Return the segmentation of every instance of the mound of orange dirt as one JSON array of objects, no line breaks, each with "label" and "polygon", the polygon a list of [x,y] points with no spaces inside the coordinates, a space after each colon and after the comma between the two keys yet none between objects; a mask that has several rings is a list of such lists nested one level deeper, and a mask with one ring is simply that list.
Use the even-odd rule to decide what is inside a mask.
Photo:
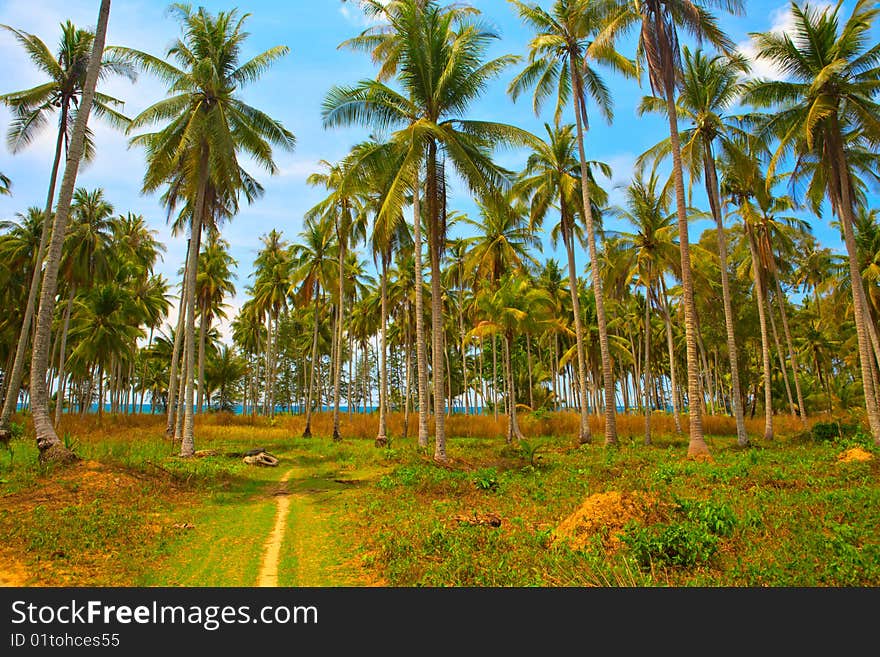
[{"label": "mound of orange dirt", "polygon": [[22,587],[26,585],[27,577],[27,572],[24,566],[20,561],[0,552],[0,587]]},{"label": "mound of orange dirt", "polygon": [[869,461],[874,458],[873,454],[859,447],[855,447],[846,450],[838,456],[838,461],[841,462],[864,461]]},{"label": "mound of orange dirt", "polygon": [[564,539],[571,548],[578,549],[584,547],[595,537],[599,537],[606,549],[616,549],[620,543],[619,535],[628,522],[633,521],[645,523],[658,521],[665,505],[649,494],[636,491],[629,492],[609,491],[595,494],[587,498],[582,505],[560,523],[554,531],[554,539]]}]

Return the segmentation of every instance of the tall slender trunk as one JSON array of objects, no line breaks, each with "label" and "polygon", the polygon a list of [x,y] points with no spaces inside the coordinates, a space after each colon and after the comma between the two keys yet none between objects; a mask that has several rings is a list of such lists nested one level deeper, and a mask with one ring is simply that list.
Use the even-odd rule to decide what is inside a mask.
[{"label": "tall slender trunk", "polygon": [[[437,163],[436,144],[432,139],[428,146],[427,171],[427,191],[430,214],[429,248],[430,254],[432,303],[432,363],[434,402],[435,436],[434,459],[444,463],[447,459],[446,450],[444,376],[444,352],[443,305],[441,283],[441,265],[440,260],[445,222],[445,217],[441,217],[441,212],[445,213],[445,203],[440,204],[437,176]],[[442,193],[445,195],[445,187]]]},{"label": "tall slender trunk", "polygon": [[[184,415],[183,408],[187,375],[185,365],[185,355],[182,355],[180,367],[181,371],[176,384],[177,392],[177,408],[174,420],[173,441],[176,444],[182,442]],[[184,321],[183,328],[181,332],[181,349],[184,350],[185,338],[185,304],[184,306]]]},{"label": "tall slender trunk", "polygon": [[418,446],[427,448],[429,431],[428,418],[428,394],[426,341],[424,321],[421,222],[420,186],[419,174],[417,170],[413,187],[413,241],[415,268],[415,304],[416,326],[416,344],[418,391],[418,411],[419,415]]},{"label": "tall slender trunk", "polygon": [[205,366],[205,361],[206,343],[207,335],[210,329],[210,318],[206,307],[202,307],[199,328],[198,378],[197,385],[197,400],[196,405],[198,413],[204,413]]},{"label": "tall slender trunk", "polygon": [[271,319],[268,312],[266,319],[267,336],[266,345],[263,359],[264,363],[264,384],[262,394],[263,401],[262,406],[262,414],[268,417],[269,413],[270,379],[271,377],[270,366],[272,338],[271,323]]},{"label": "tall slender trunk", "polygon": [[[180,353],[183,339],[185,316],[185,307],[187,274],[185,268],[182,284],[177,325],[175,329],[170,370],[166,416],[166,428],[165,432],[166,438],[171,439],[174,435],[179,402],[179,397],[177,393],[178,385]],[[187,251],[186,261],[188,265],[192,241],[190,237],[187,241]]]},{"label": "tall slender trunk", "polygon": [[526,357],[529,388],[529,406],[534,412],[535,408],[533,390],[533,379],[532,364],[531,345],[530,334],[526,332]]},{"label": "tall slender trunk", "polygon": [[64,395],[66,387],[66,374],[65,370],[66,352],[66,346],[73,301],[76,291],[76,286],[73,285],[69,294],[67,303],[64,315],[62,337],[60,343],[60,351],[58,363],[58,391],[56,397],[56,403],[54,425],[57,428],[60,423],[64,404]]},{"label": "tall slender trunk", "polygon": [[731,374],[731,403],[736,425],[738,446],[744,447],[749,445],[749,439],[745,428],[744,413],[738,363],[738,348],[736,342],[727,260],[727,238],[722,217],[719,186],[711,142],[704,141],[704,168],[706,172],[705,181],[710,205],[716,224],[722,287],[722,295],[729,363]]},{"label": "tall slender trunk", "polygon": [[[584,131],[586,123],[586,107],[583,88],[578,66],[571,66],[572,87],[575,110],[581,177],[583,213],[587,230],[588,246],[591,265],[590,269],[592,286],[595,297],[602,369],[605,394],[605,445],[617,445],[616,415],[614,384],[605,310],[596,240],[589,189],[589,177],[584,144]],[[586,388],[584,387],[581,396],[581,405],[585,404]]]},{"label": "tall slender trunk", "polygon": [[[334,402],[332,440],[337,441],[341,440],[340,429],[340,407],[341,385],[343,326],[343,316],[345,304],[344,275],[344,262],[347,243],[347,237],[345,227],[340,224],[344,217],[337,217],[338,265],[338,296],[335,341],[335,358],[333,364],[334,369],[333,376],[333,390]],[[347,217],[348,208],[344,207],[342,213]]]},{"label": "tall slender trunk", "polygon": [[578,439],[578,444],[587,444],[593,442],[589,422],[589,411],[585,392],[587,387],[587,375],[584,332],[578,289],[578,281],[576,273],[573,246],[573,236],[570,229],[568,213],[563,203],[562,207],[563,217],[563,241],[566,251],[568,268],[569,286],[574,319],[578,368],[578,384],[583,393],[581,397]]},{"label": "tall slender trunk", "polygon": [[375,445],[379,447],[387,446],[386,421],[387,391],[388,387],[387,364],[387,273],[388,257],[384,252],[381,257],[381,320],[379,365],[379,415],[378,430]]},{"label": "tall slender trunk", "polygon": [[68,120],[68,106],[66,102],[61,108],[59,127],[50,179],[39,244],[30,283],[25,311],[19,335],[12,368],[6,370],[6,394],[0,418],[0,442],[8,442],[9,437],[8,428],[11,417],[16,412],[19,393],[23,376],[27,348],[30,336],[31,325],[33,321],[37,295],[42,273],[42,265],[51,232],[52,223],[51,216],[60,161]]},{"label": "tall slender trunk", "polygon": [[410,304],[409,299],[406,299],[404,305],[404,311],[406,319],[405,330],[405,390],[404,416],[403,425],[403,438],[405,441],[408,437],[409,420],[412,397],[412,344],[410,315]]},{"label": "tall slender trunk", "polygon": [[785,357],[782,348],[777,329],[772,306],[767,288],[765,286],[765,302],[767,305],[767,312],[770,322],[771,330],[780,366],[780,370],[784,384],[790,413],[793,419],[797,417],[795,406],[788,377],[788,369],[785,362]]},{"label": "tall slender trunk", "polygon": [[99,364],[98,369],[98,397],[97,414],[99,418],[103,418],[104,406],[104,400],[105,396],[104,389],[104,371],[103,366]]},{"label": "tall slender trunk", "polygon": [[310,438],[312,435],[311,429],[312,407],[313,396],[315,385],[317,353],[318,348],[319,304],[320,298],[316,282],[314,291],[315,299],[314,303],[313,338],[310,368],[311,373],[309,379],[306,407],[305,427],[302,436],[304,438]]},{"label": "tall slender trunk", "polygon": [[688,382],[689,445],[688,456],[700,458],[710,454],[704,439],[702,416],[699,363],[697,349],[697,336],[696,317],[690,253],[687,215],[677,111],[675,101],[673,70],[669,65],[665,88],[665,96],[670,135],[676,203],[681,264],[682,302],[684,306],[685,323],[686,355]]},{"label": "tall slender trunk", "polygon": [[800,418],[803,426],[806,427],[806,409],[800,383],[799,372],[799,366],[796,353],[794,349],[787,316],[786,303],[786,297],[782,289],[777,270],[774,262],[773,271],[777,301],[779,305],[784,334],[791,364]]},{"label": "tall slender trunk", "polygon": [[494,419],[497,423],[498,417],[498,409],[497,386],[497,349],[496,338],[493,334],[492,342],[493,362],[492,394],[493,402]]},{"label": "tall slender trunk", "polygon": [[[54,430],[48,407],[48,396],[44,385],[49,357],[49,345],[57,284],[57,279],[78,169],[84,149],[88,118],[93,104],[109,19],[110,0],[101,0],[95,35],[80,102],[71,138],[54,221],[40,295],[40,300],[31,358],[31,392],[32,412],[40,461],[68,462],[76,458],[72,452],[64,447]],[[18,390],[12,389],[9,394],[16,395]]]},{"label": "tall slender trunk", "polygon": [[459,327],[461,346],[462,377],[463,385],[462,385],[464,397],[464,413],[466,417],[470,414],[469,407],[470,403],[469,396],[469,389],[467,358],[467,343],[465,335],[463,311],[464,292],[462,283],[463,279],[460,267],[459,281],[461,290],[460,290],[462,298],[460,299],[458,311],[459,319]]},{"label": "tall slender trunk", "polygon": [[676,393],[677,389],[677,377],[674,353],[674,345],[671,318],[669,310],[668,296],[665,281],[661,275],[660,280],[662,295],[662,308],[664,316],[667,344],[667,348],[670,367],[670,396],[673,414],[674,424],[677,433],[682,433],[682,428],[680,418],[678,398]]},{"label": "tall slender trunk", "polygon": [[353,407],[352,401],[353,397],[353,367],[355,356],[353,334],[350,329],[348,333],[349,351],[348,364],[349,374],[347,390],[347,412],[350,421],[352,419]]},{"label": "tall slender trunk", "polygon": [[183,399],[184,403],[183,424],[180,457],[191,457],[195,454],[194,433],[194,395],[193,374],[195,370],[195,295],[199,253],[208,176],[209,158],[207,151],[201,150],[199,167],[197,194],[192,215],[191,239],[192,247],[188,255],[186,294],[186,311],[184,349],[184,364],[185,382]]},{"label": "tall slender trunk", "polygon": [[757,249],[752,232],[748,225],[744,225],[752,260],[752,267],[754,276],[762,344],[762,360],[764,384],[765,423],[764,440],[773,440],[773,420],[771,374],[771,363],[769,339],[766,315],[765,293],[759,269]]},{"label": "tall slender trunk", "polygon": [[644,425],[645,429],[644,440],[645,445],[651,445],[651,421],[652,407],[650,397],[650,393],[652,385],[651,368],[651,341],[650,318],[650,304],[651,266],[649,261],[645,300],[645,307],[644,328],[645,338],[644,342],[645,348],[645,420]]},{"label": "tall slender trunk", "polygon": [[858,253],[853,226],[854,222],[854,200],[849,175],[849,167],[841,136],[841,131],[837,115],[832,113],[832,138],[826,141],[826,149],[830,152],[834,175],[828,178],[829,195],[833,199],[837,197],[838,212],[843,229],[850,273],[863,389],[868,422],[875,444],[880,446],[880,410],[878,406],[877,391],[873,383],[871,356],[867,324],[869,316],[861,282],[861,274],[858,259]]},{"label": "tall slender trunk", "polygon": [[504,353],[505,369],[507,377],[508,421],[507,443],[510,444],[514,439],[521,440],[524,438],[518,424],[516,408],[516,398],[515,385],[512,368],[511,357],[511,351],[512,333],[508,331],[504,336]]}]

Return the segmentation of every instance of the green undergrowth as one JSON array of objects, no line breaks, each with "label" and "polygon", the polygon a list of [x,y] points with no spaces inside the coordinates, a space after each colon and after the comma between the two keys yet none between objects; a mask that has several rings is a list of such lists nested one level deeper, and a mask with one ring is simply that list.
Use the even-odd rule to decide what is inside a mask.
[{"label": "green undergrowth", "polygon": [[[296,471],[283,490],[289,495],[290,513],[279,568],[279,585],[503,586],[880,586],[880,459],[880,452],[860,428],[824,425],[740,449],[732,436],[708,436],[711,461],[688,460],[686,436],[658,435],[648,447],[635,436],[610,449],[600,443],[574,447],[569,439],[545,436],[509,446],[499,439],[449,438],[449,463],[439,464],[410,441],[379,449],[367,439],[295,438],[274,427],[213,427],[197,438],[197,447],[213,454],[192,460],[175,457],[158,421],[153,428],[110,435],[70,435],[85,465],[58,469],[37,466],[33,437],[25,433],[13,440],[12,452],[0,453],[0,530],[7,539],[0,553],[0,564],[20,564],[26,584],[87,585],[251,586],[256,581],[263,547],[274,522],[279,477],[288,469]],[[606,500],[577,541],[562,534],[560,525],[593,500]],[[259,445],[282,459],[279,468],[257,468],[241,463],[240,454]],[[625,499],[640,499],[649,513],[613,505],[618,493]],[[841,460],[851,450],[870,460]]]}]

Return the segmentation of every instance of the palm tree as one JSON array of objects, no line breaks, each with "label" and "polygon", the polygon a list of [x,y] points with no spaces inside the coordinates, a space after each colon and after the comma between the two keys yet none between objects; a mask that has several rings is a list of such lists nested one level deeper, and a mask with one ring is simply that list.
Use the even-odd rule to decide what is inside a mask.
[{"label": "palm tree", "polygon": [[651,380],[651,333],[650,318],[653,299],[663,310],[666,320],[668,338],[673,411],[677,430],[681,431],[678,419],[676,388],[675,361],[672,349],[671,328],[663,279],[667,272],[677,273],[677,262],[678,246],[675,239],[675,215],[668,212],[671,201],[671,189],[667,186],[659,190],[659,180],[655,170],[645,179],[642,170],[637,170],[632,181],[625,189],[625,208],[611,208],[613,212],[633,225],[637,232],[620,232],[618,238],[624,253],[629,256],[629,271],[626,276],[627,282],[636,278],[645,289],[644,348],[645,444],[651,444],[651,395],[653,391]]},{"label": "palm tree", "polygon": [[706,7],[716,5],[738,15],[742,10],[742,0],[633,0],[618,3],[623,8],[603,29],[597,41],[606,47],[623,33],[634,27],[639,30],[637,55],[647,71],[652,93],[665,101],[670,134],[670,150],[672,158],[681,265],[682,302],[684,307],[687,370],[688,374],[689,456],[699,458],[710,455],[704,439],[701,402],[702,396],[698,351],[698,330],[694,299],[694,292],[683,169],[676,97],[681,66],[678,33],[680,28],[731,56],[736,45],[718,26],[716,18]]},{"label": "palm tree", "polygon": [[[567,254],[569,288],[573,311],[578,362],[578,383],[581,391],[580,400],[580,420],[578,443],[585,444],[591,441],[587,395],[587,373],[584,340],[584,331],[577,288],[577,280],[574,250],[574,237],[583,243],[582,231],[575,221],[582,199],[580,190],[581,178],[580,166],[575,153],[575,125],[553,126],[544,123],[548,138],[530,155],[525,168],[515,186],[516,192],[526,194],[531,200],[530,219],[534,228],[541,226],[546,215],[556,203],[560,214],[560,221],[550,232],[555,245],[560,234]],[[592,211],[594,215],[598,213],[598,208],[607,202],[607,194],[595,182],[590,174],[590,202],[594,204]],[[599,165],[605,176],[610,177],[610,169],[605,165]],[[591,166],[586,169],[591,174]]]},{"label": "palm tree", "polygon": [[[28,89],[12,92],[0,96],[0,100],[12,110],[14,117],[7,133],[7,145],[14,154],[31,144],[58,110],[58,130],[44,215],[51,216],[55,195],[55,188],[63,149],[69,148],[76,116],[80,108],[84,91],[86,70],[95,37],[91,31],[77,28],[68,21],[61,25],[62,34],[56,56],[37,36],[4,25],[0,26],[12,34],[39,69],[50,80]],[[20,331],[14,364],[9,376],[8,390],[14,393],[6,398],[0,418],[0,432],[5,431],[15,408],[23,370],[41,272],[37,267],[33,272]],[[123,106],[122,101],[96,91],[93,101],[93,112],[119,128],[127,125],[128,119],[115,109]],[[99,79],[111,73],[121,74],[133,80],[134,73],[131,67],[113,57],[102,57],[98,74]],[[37,261],[43,261],[52,223],[47,221],[43,225]],[[90,131],[86,131],[83,157],[88,161],[94,154]]]},{"label": "palm tree", "polygon": [[[692,180],[703,178],[711,211],[716,223],[728,356],[731,373],[731,403],[736,424],[738,443],[742,448],[750,444],[745,427],[739,372],[738,351],[736,343],[728,266],[728,250],[719,187],[715,150],[716,142],[723,152],[735,148],[733,141],[748,138],[734,122],[725,118],[724,111],[738,101],[744,90],[742,74],[748,70],[748,63],[739,55],[710,57],[700,50],[692,52],[684,46],[681,87],[677,106],[680,114],[691,122],[694,126],[681,132],[683,164],[688,167]],[[666,104],[663,98],[645,97],[639,108],[639,112],[654,111],[665,113]],[[671,147],[671,139],[666,139],[641,157],[668,155]]]},{"label": "palm tree", "polygon": [[[446,193],[445,162],[452,164],[475,196],[485,197],[510,184],[510,174],[490,160],[491,149],[498,144],[528,144],[534,142],[534,136],[513,126],[485,121],[465,120],[462,116],[470,104],[485,91],[487,84],[515,60],[511,55],[485,61],[486,50],[497,35],[471,17],[447,10],[428,0],[402,0],[394,3],[394,11],[388,13],[389,29],[394,31],[395,67],[406,94],[399,93],[380,81],[366,80],[353,87],[334,87],[325,98],[323,113],[325,127],[358,124],[372,126],[383,132],[390,128],[398,128],[391,139],[402,145],[403,156],[380,207],[379,217],[398,217],[405,202],[405,191],[411,189],[424,163],[432,294],[433,355],[432,372],[435,383],[444,380],[444,334],[440,263],[442,251],[446,243]],[[445,402],[444,386],[434,385],[435,431],[435,460],[446,461]]]},{"label": "palm tree", "polygon": [[722,191],[743,222],[743,230],[749,252],[758,311],[761,341],[765,420],[764,439],[770,441],[773,437],[773,417],[771,360],[766,313],[766,294],[763,277],[754,237],[753,225],[754,207],[750,200],[753,195],[764,193],[763,182],[757,170],[757,164],[753,159],[746,157],[735,157],[736,153],[731,151],[733,158],[726,163],[723,175]]},{"label": "palm tree", "polygon": [[296,305],[301,308],[306,307],[311,301],[313,316],[313,330],[310,363],[310,371],[306,404],[306,417],[303,438],[311,437],[311,426],[312,408],[318,358],[318,343],[321,307],[325,291],[333,280],[334,272],[334,226],[331,222],[312,219],[307,219],[303,230],[300,234],[300,241],[292,245],[291,252],[294,267],[289,294],[294,296]]},{"label": "palm tree", "polygon": [[229,244],[215,233],[209,233],[209,239],[200,255],[196,283],[196,298],[200,318],[199,333],[198,378],[197,408],[200,414],[203,410],[203,401],[205,385],[205,368],[206,364],[205,345],[207,335],[215,318],[226,319],[226,314],[223,309],[225,297],[236,294],[233,280],[235,276],[232,270],[238,263],[228,252]]},{"label": "palm tree", "polygon": [[[356,37],[344,41],[340,47],[369,52],[374,63],[381,66],[376,79],[386,83],[397,75],[407,44],[406,31],[399,30],[400,22],[391,21],[392,17],[402,18],[406,13],[424,11],[426,0],[361,0],[361,6],[370,17],[378,20]],[[428,414],[430,403],[428,392],[428,365],[424,321],[424,301],[422,235],[423,218],[421,210],[422,183],[423,179],[420,162],[415,168],[411,185],[412,194],[415,290],[417,385],[419,422],[418,445],[423,448],[427,448],[429,431]],[[480,14],[478,10],[463,4],[453,4],[438,9],[454,17],[463,17]],[[413,115],[412,123],[417,119]]]},{"label": "palm tree", "polygon": [[89,191],[82,187],[75,190],[72,209],[72,222],[60,266],[61,275],[68,289],[68,296],[62,322],[57,375],[59,383],[55,416],[55,427],[59,424],[63,407],[62,402],[66,376],[65,370],[67,338],[74,301],[78,290],[89,290],[97,279],[105,280],[111,268],[112,215],[114,210],[113,205],[106,200],[103,189],[99,188]]},{"label": "palm tree", "polygon": [[71,136],[67,159],[51,234],[43,277],[31,359],[31,392],[32,412],[40,461],[66,463],[78,457],[63,444],[55,432],[49,413],[47,388],[44,384],[48,367],[51,327],[54,311],[58,272],[75,188],[78,169],[85,147],[88,120],[94,99],[102,59],[110,8],[110,0],[101,0],[95,36],[83,86],[82,96]]},{"label": "palm tree", "polygon": [[261,317],[266,317],[267,325],[265,360],[264,412],[270,417],[274,417],[275,411],[275,369],[277,358],[277,341],[279,317],[286,308],[288,295],[291,287],[293,262],[291,260],[289,246],[279,231],[274,229],[260,239],[264,245],[254,262],[255,283],[253,289],[253,300],[256,310]]},{"label": "palm tree", "polygon": [[507,443],[524,438],[518,424],[516,408],[517,404],[515,380],[511,360],[511,354],[515,336],[528,324],[538,324],[552,317],[554,308],[554,301],[546,291],[534,285],[531,280],[520,272],[512,272],[504,275],[496,287],[484,285],[478,294],[476,304],[483,318],[469,334],[478,337],[498,334],[502,335],[504,347],[504,362],[508,411],[508,420]]},{"label": "palm tree", "polygon": [[239,17],[236,10],[211,15],[203,7],[194,12],[189,6],[177,4],[171,7],[184,29],[184,36],[168,48],[165,59],[132,49],[115,49],[123,58],[156,75],[167,83],[171,96],[150,106],[131,121],[129,131],[166,121],[166,125],[157,132],[141,134],[133,138],[130,143],[146,147],[148,164],[143,183],[143,192],[151,192],[163,185],[176,182],[191,209],[190,247],[186,266],[184,368],[184,424],[180,455],[190,457],[194,453],[193,420],[194,390],[192,385],[195,355],[195,285],[202,227],[212,205],[209,191],[221,202],[243,189],[250,200],[248,189],[252,180],[238,164],[239,154],[246,154],[271,174],[277,170],[272,157],[272,145],[292,150],[296,139],[281,123],[240,99],[239,92],[246,85],[253,82],[277,60],[287,54],[288,47],[276,46],[243,63],[239,62],[242,46],[248,35],[243,26],[250,14]]},{"label": "palm tree", "polygon": [[817,158],[823,171],[828,201],[842,225],[848,260],[863,388],[868,421],[875,443],[880,445],[880,407],[873,383],[868,311],[859,269],[854,229],[856,196],[853,179],[853,153],[859,145],[874,146],[880,141],[880,106],[877,102],[877,67],[880,62],[880,49],[870,37],[870,30],[880,11],[875,2],[858,0],[844,24],[840,24],[841,0],[834,7],[827,9],[790,3],[794,22],[791,29],[781,35],[773,32],[752,34],[757,47],[757,55],[779,66],[789,78],[781,81],[757,80],[750,83],[744,99],[757,106],[774,110],[764,124],[764,131],[779,138],[768,179],[783,154],[794,153],[796,169],[804,166],[811,156]]},{"label": "palm tree", "polygon": [[363,177],[346,170],[354,167],[348,157],[348,161],[332,164],[323,159],[319,163],[326,171],[311,174],[307,179],[308,185],[320,185],[328,189],[329,194],[323,201],[306,213],[306,217],[321,216],[331,218],[335,225],[338,248],[338,288],[336,329],[334,337],[334,352],[336,356],[333,367],[334,406],[333,415],[333,441],[340,441],[341,358],[343,337],[345,302],[345,278],[344,268],[349,246],[354,247],[365,234],[365,216],[359,196],[362,192],[363,184]]},{"label": "palm tree", "polygon": [[[137,311],[133,295],[125,286],[114,281],[102,284],[89,290],[77,300],[71,332],[71,337],[78,345],[71,355],[71,359],[79,359],[95,364],[98,369],[99,392],[98,397],[98,413],[102,415],[104,404],[103,384],[104,376],[115,358],[126,353],[133,354],[136,346],[136,340],[146,335],[132,320]],[[61,403],[60,396],[57,403]]]},{"label": "palm tree", "polygon": [[[550,13],[533,4],[511,0],[522,20],[537,33],[530,43],[528,64],[510,83],[509,92],[514,101],[525,90],[534,87],[533,106],[537,116],[544,101],[554,94],[556,103],[555,118],[558,125],[564,108],[571,98],[576,121],[578,151],[582,180],[589,180],[583,132],[589,128],[587,116],[587,94],[591,96],[609,124],[613,116],[611,97],[608,88],[597,71],[591,66],[591,62],[604,64],[625,75],[634,75],[634,65],[611,47],[596,42],[594,38],[605,21],[613,4],[606,2],[589,2],[585,0],[555,0]],[[599,261],[590,185],[580,185],[582,203],[580,209],[587,231],[587,240],[591,264],[591,282],[596,304],[605,397],[605,445],[617,445],[615,387],[612,369],[604,298],[599,268],[595,266]],[[581,426],[581,440],[589,440],[589,433]],[[583,345],[583,327],[577,339]],[[576,331],[581,321],[576,320]]]},{"label": "palm tree", "polygon": [[217,409],[223,411],[229,411],[233,409],[235,398],[230,396],[231,390],[236,388],[246,373],[246,361],[231,348],[224,343],[214,356],[208,360],[205,377],[209,400],[209,405],[211,395],[214,391],[218,391]]}]

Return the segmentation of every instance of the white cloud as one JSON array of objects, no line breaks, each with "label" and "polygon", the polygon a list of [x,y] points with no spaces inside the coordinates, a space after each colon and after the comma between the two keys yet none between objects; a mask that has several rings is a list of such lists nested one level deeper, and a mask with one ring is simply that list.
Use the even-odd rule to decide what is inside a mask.
[{"label": "white cloud", "polygon": [[[384,22],[380,17],[367,15],[360,7],[360,0],[340,0],[341,4],[339,8],[340,14],[351,24],[363,28],[380,24]],[[390,0],[380,0],[381,5],[387,5]]]},{"label": "white cloud", "polygon": [[321,168],[316,160],[293,159],[280,164],[278,170],[278,176],[282,178],[292,178],[296,180],[304,180],[311,174],[320,170]]},{"label": "white cloud", "polygon": [[[751,65],[751,71],[748,77],[776,80],[784,79],[784,74],[772,61],[758,57],[754,42],[750,39],[738,43],[737,48],[749,61]],[[770,26],[767,31],[779,34],[791,33],[794,23],[794,18],[789,3],[775,9],[769,13]],[[832,5],[826,2],[816,2],[812,4],[814,8],[827,11]]]}]

